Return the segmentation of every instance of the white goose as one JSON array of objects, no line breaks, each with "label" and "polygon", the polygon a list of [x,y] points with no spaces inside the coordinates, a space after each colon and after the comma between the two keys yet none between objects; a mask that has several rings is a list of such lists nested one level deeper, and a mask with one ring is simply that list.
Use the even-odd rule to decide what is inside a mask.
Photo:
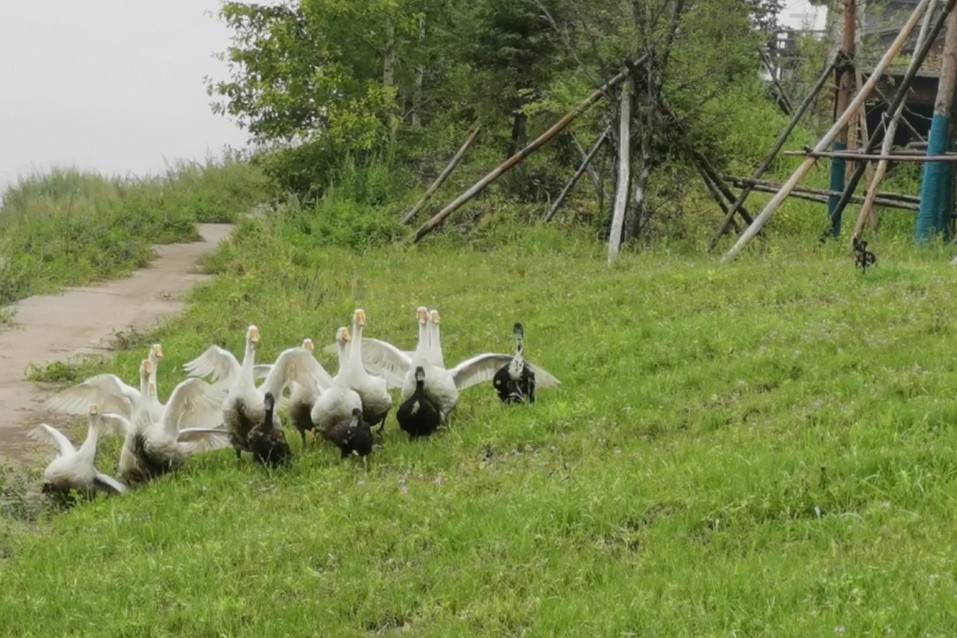
[{"label": "white goose", "polygon": [[369,374],[363,363],[363,340],[362,335],[366,322],[365,310],[355,309],[353,316],[352,340],[349,349],[348,377],[351,388],[358,393],[362,402],[363,419],[370,427],[379,424],[381,431],[392,405],[392,399],[388,392],[388,382],[380,376]]},{"label": "white goose", "polygon": [[42,424],[30,433],[31,438],[51,444],[57,448],[59,455],[45,468],[43,492],[63,494],[73,490],[89,495],[99,491],[115,494],[125,493],[127,489],[124,484],[98,471],[95,467],[98,438],[100,434],[112,432],[123,426],[114,415],[101,414],[96,405],[91,405],[88,412],[88,431],[84,443],[77,450],[66,436],[50,425]]},{"label": "white goose", "polygon": [[[494,353],[485,353],[474,356],[449,369],[445,368],[440,335],[440,317],[437,309],[429,311],[427,321],[423,322],[421,308],[416,311],[420,329],[419,345],[411,356],[385,341],[367,340],[363,359],[367,367],[386,378],[392,387],[401,387],[403,401],[412,395],[416,390],[415,368],[421,365],[425,372],[425,394],[438,409],[444,423],[448,423],[450,415],[457,404],[460,391],[481,383],[492,380],[497,370],[513,361],[514,355]],[[560,381],[543,369],[526,362],[535,373],[539,388],[557,387]]]},{"label": "white goose", "polygon": [[[294,426],[301,436],[303,449],[306,445],[306,431],[310,430],[315,431],[315,424],[311,417],[312,408],[320,395],[321,389],[331,387],[332,379],[323,368],[325,378],[321,384],[300,384],[294,381],[290,385],[290,396],[282,403],[288,403],[289,409],[289,414]],[[315,349],[313,340],[306,337],[301,347],[313,353]]]},{"label": "white goose", "polygon": [[[222,405],[222,421],[229,433],[229,437],[238,457],[243,450],[250,452],[246,436],[254,426],[261,424],[265,415],[264,399],[267,392],[276,397],[282,396],[284,390],[294,383],[304,387],[329,387],[333,381],[308,349],[299,347],[287,349],[281,353],[269,370],[264,382],[257,387],[255,381],[255,358],[260,338],[260,330],[255,326],[250,326],[247,330],[244,358],[237,372],[229,359],[236,360],[227,352],[217,348],[220,352],[211,354],[212,348],[197,360],[186,365],[193,372],[202,372],[203,368],[198,365],[200,359],[205,360],[205,365],[219,387],[224,380],[229,382],[228,393]],[[274,414],[275,428],[280,426],[278,414]]]},{"label": "white goose", "polygon": [[336,334],[336,344],[338,353],[339,369],[330,387],[322,390],[311,410],[311,419],[319,433],[326,433],[333,426],[343,421],[351,418],[354,409],[362,410],[362,403],[359,394],[350,387],[350,365],[349,354],[351,349],[348,344],[352,338],[347,327],[340,327]]},{"label": "white goose", "polygon": [[[127,419],[131,419],[136,405],[140,400],[141,392],[113,374],[101,374],[90,378],[75,386],[65,389],[47,400],[45,407],[49,410],[60,413],[77,415],[86,413],[95,404],[101,412],[121,415]],[[148,358],[152,365],[152,372],[149,377],[149,383],[155,388],[157,384],[157,372],[159,364],[164,356],[161,344],[157,343],[150,347]],[[162,414],[163,406],[154,394],[149,404],[150,416],[158,420]]]},{"label": "white goose", "polygon": [[125,421],[126,434],[120,456],[119,475],[126,482],[142,482],[178,468],[187,457],[194,453],[226,447],[228,443],[222,431],[205,432],[221,421],[220,409],[222,393],[200,379],[193,378],[185,380],[175,387],[163,409],[160,419],[153,419],[149,405],[156,387],[148,382],[153,364],[148,360],[143,360],[140,369],[142,397],[134,410],[132,419]]}]

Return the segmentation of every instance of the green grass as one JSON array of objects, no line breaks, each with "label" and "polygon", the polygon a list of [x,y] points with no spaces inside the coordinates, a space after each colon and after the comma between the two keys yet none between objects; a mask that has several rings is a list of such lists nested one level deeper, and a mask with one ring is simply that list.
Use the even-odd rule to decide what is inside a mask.
[{"label": "green grass", "polygon": [[38,293],[52,292],[64,286],[82,284],[127,273],[149,262],[153,244],[197,240],[195,222],[229,222],[265,199],[266,184],[259,170],[247,163],[228,158],[222,162],[180,163],[170,168],[165,175],[142,179],[107,178],[97,174],[68,169],[25,178],[4,193],[0,213],[0,305]]},{"label": "green grass", "polygon": [[[357,305],[367,310],[370,334],[410,348],[414,340],[413,308],[421,304],[441,308],[447,361],[454,362],[476,352],[509,349],[512,322],[524,321],[530,357],[563,379],[562,389],[543,393],[535,407],[504,408],[487,385],[464,392],[453,430],[413,444],[390,422],[367,471],[326,447],[298,455],[290,469],[271,474],[224,451],[191,460],[185,470],[125,497],[95,502],[26,523],[13,512],[0,519],[0,632],[9,635],[209,636],[320,635],[508,636],[751,635],[953,635],[957,629],[955,542],[957,535],[957,406],[952,399],[957,370],[950,353],[957,314],[956,277],[944,249],[913,250],[905,240],[880,243],[878,267],[862,277],[842,248],[780,238],[729,267],[701,254],[665,248],[626,256],[607,269],[601,247],[571,228],[525,229],[523,241],[498,243],[518,229],[493,223],[471,244],[450,235],[418,247],[376,246],[362,253],[329,246],[293,219],[246,221],[211,263],[221,277],[195,294],[185,315],[159,332],[168,356],[159,372],[164,396],[181,376],[180,365],[213,341],[239,351],[246,324],[257,323],[263,331],[263,360],[308,336],[327,343]],[[131,381],[148,338],[110,366]],[[116,443],[105,448],[100,467],[115,469]]]}]

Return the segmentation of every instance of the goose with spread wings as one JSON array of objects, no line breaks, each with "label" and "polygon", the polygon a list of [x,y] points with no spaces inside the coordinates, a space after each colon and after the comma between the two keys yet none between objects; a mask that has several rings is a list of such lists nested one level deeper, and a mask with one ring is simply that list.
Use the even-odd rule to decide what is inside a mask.
[{"label": "goose with spread wings", "polygon": [[[47,400],[45,407],[49,410],[57,413],[80,415],[85,413],[95,404],[101,413],[117,414],[128,419],[132,418],[135,407],[140,401],[142,391],[127,384],[115,374],[99,374],[62,391]],[[159,364],[164,356],[161,344],[157,343],[150,347],[148,358],[152,366],[152,371],[149,377],[149,383],[156,389]],[[152,418],[157,420],[162,416],[163,406],[158,399],[155,391],[149,402],[148,407]]]},{"label": "goose with spread wings", "polygon": [[[416,368],[421,366],[425,374],[424,391],[429,400],[438,408],[443,423],[448,423],[449,416],[457,404],[460,391],[484,382],[491,381],[498,370],[512,362],[515,355],[492,353],[485,353],[474,356],[451,368],[445,367],[441,343],[440,316],[437,310],[428,311],[428,319],[423,319],[421,308],[416,312],[419,325],[419,342],[416,349],[411,355],[386,342],[372,339],[365,341],[363,360],[367,368],[384,377],[392,387],[401,387],[403,401],[414,395],[416,388]],[[558,387],[560,381],[541,367],[525,362],[536,375],[538,388]]]},{"label": "goose with spread wings", "polygon": [[126,483],[141,483],[178,468],[188,456],[200,452],[219,449],[229,444],[223,432],[207,431],[221,421],[220,407],[223,395],[202,380],[193,378],[185,380],[175,387],[164,406],[159,419],[153,419],[150,407],[156,388],[148,381],[153,367],[149,360],[143,360],[140,365],[141,397],[130,420],[118,416],[125,429],[124,443],[120,453],[119,475]]},{"label": "goose with spread wings", "polygon": [[78,450],[63,433],[48,424],[41,424],[30,433],[32,439],[53,445],[57,450],[57,455],[44,471],[43,493],[66,494],[73,490],[88,495],[100,492],[111,494],[121,494],[127,491],[127,486],[111,477],[98,471],[95,466],[98,438],[104,434],[115,433],[117,429],[124,427],[116,420],[122,418],[114,415],[102,414],[96,405],[90,405],[88,412],[88,429],[86,438]]},{"label": "goose with spread wings", "polygon": [[[255,360],[261,337],[258,327],[252,325],[247,329],[244,358],[237,371],[229,358],[210,349],[196,361],[187,364],[187,369],[192,373],[201,373],[205,370],[218,387],[225,379],[229,384],[228,392],[222,406],[222,421],[238,458],[244,450],[252,453],[247,438],[250,431],[262,422],[266,415],[265,396],[268,392],[278,398],[294,383],[304,387],[324,389],[332,386],[332,379],[315,358],[312,351],[301,347],[287,349],[281,353],[269,370],[264,381],[257,387],[255,376]],[[273,419],[276,428],[280,427],[278,414],[274,413]]]}]

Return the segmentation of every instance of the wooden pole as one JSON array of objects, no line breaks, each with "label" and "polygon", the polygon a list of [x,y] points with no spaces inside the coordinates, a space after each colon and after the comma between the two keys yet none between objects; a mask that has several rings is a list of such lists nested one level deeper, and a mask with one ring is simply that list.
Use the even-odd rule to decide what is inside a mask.
[{"label": "wooden pole", "polygon": [[631,69],[644,63],[648,56],[643,56],[635,60],[631,61],[629,65],[591,94],[574,109],[563,117],[528,145],[489,173],[434,216],[417,230],[413,238],[415,244],[440,225],[454,212],[481,192],[490,184],[546,144],[605,95],[608,90],[616,86],[633,73]]},{"label": "wooden pole", "polygon": [[[723,213],[727,214],[729,207],[729,200],[726,200],[724,195],[711,178],[707,171],[697,162],[694,162],[695,166],[698,171],[710,194]],[[736,219],[732,217],[732,222],[737,230],[737,223]]]},{"label": "wooden pole", "polygon": [[[587,165],[586,171],[594,185],[597,194],[600,198],[602,188],[601,179],[598,173],[589,161]],[[573,144],[579,153],[583,161],[587,158],[588,152],[582,146],[575,135],[573,133],[571,137]]]},{"label": "wooden pole", "polygon": [[619,111],[620,109],[618,165],[618,172],[612,221],[608,244],[608,263],[612,264],[619,255],[622,238],[624,220],[627,209],[628,200],[630,189],[630,174],[631,162],[630,158],[631,142],[631,105],[634,92],[634,80],[630,78],[622,84]]},{"label": "wooden pole", "polygon": [[777,101],[779,106],[786,116],[792,116],[794,109],[789,97],[780,83],[777,77],[776,71],[771,61],[764,51],[759,46],[758,50],[759,56],[769,75],[773,84],[777,91],[779,98]]},{"label": "wooden pole", "polygon": [[[918,20],[932,0],[921,0],[908,19],[884,55],[874,68],[864,85],[835,123],[814,148],[815,153],[824,151],[851,120],[873,91],[874,87],[892,61],[897,57],[916,25]],[[762,228],[785,200],[788,194],[811,169],[817,161],[813,158],[807,158],[792,174],[779,191],[768,203],[752,224],[748,227],[722,259],[722,263],[726,263],[734,259]],[[949,6],[956,0],[948,0]]]},{"label": "wooden pole", "polygon": [[448,164],[429,187],[419,201],[406,213],[402,216],[401,223],[404,224],[409,223],[442,185],[451,174],[463,158],[469,148],[477,137],[481,129],[481,125],[477,124],[471,130],[467,138]]},{"label": "wooden pole", "polygon": [[836,151],[825,151],[821,152],[807,151],[789,152],[785,155],[794,155],[815,158],[836,158],[856,162],[873,162],[878,161],[923,163],[934,162],[952,163],[957,161],[957,153],[948,153],[941,155],[923,155],[916,153],[907,153],[887,154],[847,151],[840,152]]},{"label": "wooden pole", "polygon": [[[765,174],[804,115],[813,103],[823,88],[840,58],[840,54],[833,57],[819,77],[810,92],[804,99],[793,116],[784,131],[780,134],[771,150],[752,175],[752,179],[758,180]],[[709,242],[708,251],[713,250],[718,241],[727,231],[731,221],[749,196],[751,191],[748,187],[745,187],[735,200],[729,211],[725,215],[718,230],[712,237]]]},{"label": "wooden pole", "polygon": [[[838,89],[836,101],[836,115],[842,114],[850,103],[855,81],[854,60],[856,45],[855,31],[856,27],[856,0],[844,0],[844,19],[841,50],[845,61],[838,69]],[[837,155],[831,158],[830,179],[830,191],[843,191],[846,177],[846,162]],[[839,197],[834,197],[828,204],[827,212],[831,221],[831,235],[835,237],[840,235],[841,215],[833,212]],[[833,151],[842,151],[848,149],[849,129],[853,118],[839,130],[833,144]]]},{"label": "wooden pole", "polygon": [[[928,138],[927,158],[945,153],[952,147],[954,97],[957,86],[957,11],[950,13],[947,19],[947,31],[943,48],[937,95],[935,100],[933,120]],[[949,237],[951,229],[951,214],[954,200],[953,183],[953,166],[939,163],[932,163],[924,166],[921,191],[921,207],[916,226],[916,237],[918,241],[925,241],[936,235]]]},{"label": "wooden pole", "polygon": [[[864,201],[855,224],[851,243],[860,238],[863,232],[864,226],[872,222],[872,214],[882,181],[889,166],[889,160],[881,159],[876,166],[866,191]],[[898,125],[902,118],[906,102],[902,100],[886,124],[880,155],[889,155],[892,149]],[[921,49],[926,38],[934,11],[932,7],[925,12],[915,45],[915,50]]]},{"label": "wooden pole", "polygon": [[547,223],[552,219],[559,209],[566,197],[575,186],[586,171],[595,156],[609,135],[610,131],[607,127],[598,137],[586,155],[576,172],[563,189],[542,220]]},{"label": "wooden pole", "polygon": [[[916,211],[919,207],[919,199],[914,197],[900,196],[896,194],[880,194],[876,199],[877,205],[892,208]],[[841,192],[805,187],[799,187],[792,190],[791,196],[800,199],[807,199],[811,201],[826,201],[828,197],[835,195],[841,196]],[[780,188],[780,184],[731,176],[727,180],[734,185],[740,187],[751,186],[753,190],[761,192],[776,193]],[[852,198],[852,203],[863,203],[863,198],[856,196]]]},{"label": "wooden pole", "polygon": [[[887,105],[886,112],[894,112],[900,104],[906,100],[910,86],[922,64],[933,47],[938,35],[955,5],[956,0],[947,0],[941,12],[934,21],[926,39],[911,57],[910,62],[904,76],[898,85],[892,98]],[[840,200],[835,208],[835,213],[840,214],[848,203],[853,193],[865,172],[865,164],[858,163],[848,183]],[[880,140],[877,130],[871,136],[864,148],[865,152],[869,153],[876,149]],[[915,9],[915,13],[922,8],[920,4]],[[929,2],[928,9],[934,4]]]},{"label": "wooden pole", "polygon": [[[682,148],[691,155],[692,160],[708,173],[711,180],[728,200],[733,202],[737,199],[733,192],[728,188],[720,174],[714,169],[709,160],[685,138],[682,142]],[[668,103],[667,103],[659,93],[654,103],[658,112],[667,120],[687,136],[687,126],[678,116]],[[754,220],[741,203],[738,212],[745,220],[749,224]]]}]

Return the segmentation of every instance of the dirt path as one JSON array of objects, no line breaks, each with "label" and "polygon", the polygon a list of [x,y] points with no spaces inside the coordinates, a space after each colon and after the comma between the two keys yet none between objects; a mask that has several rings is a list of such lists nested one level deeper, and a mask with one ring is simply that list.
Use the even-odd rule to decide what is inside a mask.
[{"label": "dirt path", "polygon": [[15,303],[14,326],[0,333],[0,434],[0,464],[18,464],[32,459],[36,445],[24,435],[45,417],[42,404],[47,395],[41,387],[24,379],[30,363],[41,365],[74,357],[107,352],[115,332],[148,329],[161,320],[182,310],[184,295],[195,285],[210,278],[197,272],[196,266],[199,259],[214,249],[230,232],[232,226],[225,224],[202,224],[197,227],[204,240],[198,242],[156,246],[157,258],[147,267],[126,278],[92,286],[69,289],[59,294],[32,297]]}]

